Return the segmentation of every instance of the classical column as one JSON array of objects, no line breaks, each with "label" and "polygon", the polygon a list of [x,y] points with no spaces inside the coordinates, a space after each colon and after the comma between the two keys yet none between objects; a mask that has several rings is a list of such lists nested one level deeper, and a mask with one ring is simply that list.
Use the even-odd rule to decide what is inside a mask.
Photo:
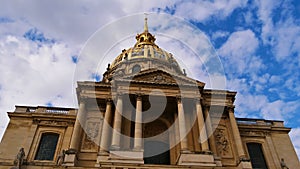
[{"label": "classical column", "polygon": [[239,158],[241,159],[245,158],[245,154],[241,139],[239,130],[237,124],[236,120],[234,115],[233,108],[228,108],[229,114],[229,118],[232,129],[233,135],[235,141],[238,154]]},{"label": "classical column", "polygon": [[178,97],[177,100],[178,110],[178,114],[179,130],[179,134],[181,142],[181,151],[187,151],[188,149],[188,145],[186,136],[187,134],[185,120],[184,108],[183,107],[181,98]]},{"label": "classical column", "polygon": [[111,106],[112,102],[109,98],[106,103],[106,108],[104,116],[102,131],[102,134],[100,142],[100,152],[108,151],[109,146],[109,142],[110,138],[109,140],[110,130],[110,123],[112,114],[111,113]]},{"label": "classical column", "polygon": [[70,149],[73,149],[78,150],[79,148],[79,144],[81,141],[81,136],[83,125],[85,122],[85,103],[81,101],[79,105],[79,109],[77,115],[77,116],[74,127],[72,136],[71,138]]},{"label": "classical column", "polygon": [[215,141],[215,137],[213,136],[213,132],[211,120],[209,113],[209,107],[207,106],[205,106],[204,109],[205,122],[206,126],[208,139],[210,147],[210,150],[215,153],[217,153],[216,145]]},{"label": "classical column", "polygon": [[207,136],[206,127],[204,121],[203,113],[202,111],[202,107],[200,101],[200,99],[196,99],[195,102],[196,100],[196,106],[197,118],[199,130],[199,132],[201,147],[202,151],[209,151],[208,140]]},{"label": "classical column", "polygon": [[113,130],[112,143],[111,148],[114,149],[118,149],[120,148],[121,132],[122,116],[122,112],[123,104],[122,95],[118,95],[116,108],[115,111],[114,119]]},{"label": "classical column", "polygon": [[[177,155],[176,153],[176,159],[178,154],[179,156],[180,152],[179,154],[180,150],[180,146],[179,142],[180,143],[179,128],[179,124],[178,120],[175,120],[174,124],[175,136],[176,151]],[[174,113],[174,119],[177,119],[178,118],[178,114]]]},{"label": "classical column", "polygon": [[141,150],[142,148],[142,99],[141,95],[137,95],[136,102],[136,112],[135,123],[134,140],[134,149],[137,150]]}]

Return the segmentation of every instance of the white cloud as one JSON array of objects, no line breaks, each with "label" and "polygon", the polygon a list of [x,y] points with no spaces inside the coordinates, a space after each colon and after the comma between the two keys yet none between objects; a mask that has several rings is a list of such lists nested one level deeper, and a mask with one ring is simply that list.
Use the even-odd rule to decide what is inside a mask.
[{"label": "white cloud", "polygon": [[258,12],[257,14],[259,18],[263,25],[262,26],[262,34],[261,32],[262,39],[265,44],[272,44],[273,42],[272,34],[273,28],[273,23],[272,19],[273,15],[274,15],[273,10],[277,8],[280,3],[280,1],[266,0],[260,1],[262,0],[256,0],[255,3],[258,8]]},{"label": "white cloud", "polygon": [[0,62],[1,67],[0,68],[0,83],[1,87],[0,91],[1,95],[0,104],[0,108],[1,116],[5,118],[5,112],[9,111],[13,111],[14,105],[44,105],[49,102],[56,106],[61,106],[74,107],[72,91],[72,81],[75,65],[72,61],[71,57],[73,53],[72,50],[62,43],[57,43],[49,45],[38,44],[21,37],[8,35],[0,38],[0,49],[1,53]]},{"label": "white cloud", "polygon": [[273,75],[271,76],[269,81],[272,83],[278,83],[282,80],[280,76],[276,75]]},{"label": "white cloud", "polygon": [[300,128],[293,128],[289,134],[291,138],[292,142],[294,146],[299,159],[300,159]]},{"label": "white cloud", "polygon": [[127,13],[134,13],[147,12],[151,9],[155,8],[159,8],[163,9],[168,6],[171,6],[180,1],[178,0],[170,0],[158,1],[140,0],[131,0],[130,2],[121,0],[119,0],[119,3],[121,3],[122,9],[123,10]]},{"label": "white cloud", "polygon": [[[300,65],[300,42],[299,44],[300,36],[300,27],[298,22],[291,12],[292,4],[288,1],[283,1],[285,2],[280,1],[266,0],[262,1],[258,0],[254,2],[258,8],[258,16],[260,21],[262,21],[262,27],[261,38],[264,44],[270,46],[275,57],[278,62],[282,62],[284,67],[291,69],[294,69],[295,67],[290,65],[295,64],[298,68]],[[274,21],[274,17],[275,13],[279,17],[278,21]],[[282,7],[280,11],[275,11],[278,7]],[[296,57],[290,57],[294,55]]]},{"label": "white cloud", "polygon": [[100,27],[110,22],[115,19],[120,17],[126,15],[117,1],[92,1],[90,0],[82,2],[80,1],[75,2],[67,0],[62,2],[54,0],[50,2],[42,1],[5,1],[1,3],[0,15],[9,16],[16,20],[22,19],[30,25],[33,25],[42,31],[46,33],[46,36],[49,36],[68,42],[69,45],[75,45],[84,43],[89,37],[93,33]]},{"label": "white cloud", "polygon": [[[259,43],[258,40],[255,35],[252,31],[248,29],[249,30],[238,31],[231,34],[228,39],[222,46],[218,51],[219,55],[225,59],[226,63],[230,69],[228,70],[236,73],[240,73],[256,71],[255,69],[257,69],[262,68],[262,64],[260,60],[260,59],[255,56],[253,56],[255,53]],[[255,62],[255,64],[252,63]]]},{"label": "white cloud", "polygon": [[228,36],[230,33],[226,31],[216,31],[218,32],[214,32],[211,37],[214,41],[215,40],[219,38],[223,38]]},{"label": "white cloud", "polygon": [[250,25],[253,24],[254,19],[253,14],[251,11],[249,11],[245,13],[244,12],[243,16],[246,23],[246,24]]},{"label": "white cloud", "polygon": [[240,8],[245,6],[247,3],[247,1],[239,0],[217,0],[213,1],[197,1],[180,3],[176,4],[176,8],[175,15],[182,16],[189,19],[199,21],[204,21],[208,19],[213,16],[215,16],[219,18],[225,18],[231,14],[236,8]]},{"label": "white cloud", "polygon": [[258,46],[258,40],[255,36],[255,35],[252,31],[248,29],[249,30],[240,31],[232,33],[225,44],[223,45],[219,51],[219,52],[221,56],[234,57],[239,57],[248,56],[254,53]]},{"label": "white cloud", "polygon": [[[227,80],[227,85],[229,89],[237,91],[237,95],[235,101],[237,116],[242,117],[261,118],[273,120],[284,120],[288,125],[290,120],[296,116],[295,112],[300,106],[297,101],[291,101],[277,100],[271,101],[267,96],[263,94],[253,93],[251,89],[257,87],[256,85],[261,86],[265,83],[267,83],[270,75],[267,74],[261,77],[258,77],[255,84],[251,84],[247,79],[231,79]],[[266,78],[263,77],[266,76]]]},{"label": "white cloud", "polygon": [[287,58],[291,59],[290,55],[291,56],[294,53],[298,53],[299,56],[300,52],[300,48],[299,50],[300,44],[299,40],[300,38],[300,26],[293,25],[295,24],[293,23],[288,22],[284,23],[279,23],[275,30],[274,35],[276,37],[276,41],[274,47],[274,52],[277,60],[280,61],[286,60]]},{"label": "white cloud", "polygon": [[287,122],[296,114],[291,114],[300,106],[296,103],[298,102],[291,101],[289,102],[285,102],[281,100],[277,100],[273,102],[269,102],[263,107],[262,107],[261,111],[263,118],[267,119],[280,120],[284,120]]}]

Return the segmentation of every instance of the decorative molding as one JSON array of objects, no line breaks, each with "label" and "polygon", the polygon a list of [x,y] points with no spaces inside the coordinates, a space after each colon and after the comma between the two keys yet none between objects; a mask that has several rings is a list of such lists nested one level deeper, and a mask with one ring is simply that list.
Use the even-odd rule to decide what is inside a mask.
[{"label": "decorative molding", "polygon": [[56,126],[65,127],[69,126],[74,125],[74,122],[68,121],[63,121],[49,120],[33,119],[33,124],[34,124],[42,126],[53,126],[58,127]]},{"label": "decorative molding", "polygon": [[252,131],[254,130],[248,131],[242,131],[244,130],[240,131],[240,135],[242,136],[253,137],[265,137],[270,135],[270,132],[268,131]]}]

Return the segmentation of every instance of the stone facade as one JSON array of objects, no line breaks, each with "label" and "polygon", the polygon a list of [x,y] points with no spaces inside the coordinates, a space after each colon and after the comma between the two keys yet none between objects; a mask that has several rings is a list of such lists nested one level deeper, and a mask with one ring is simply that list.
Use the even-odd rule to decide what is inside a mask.
[{"label": "stone facade", "polygon": [[[0,169],[15,168],[37,169],[68,168],[118,168],[162,168],[237,169],[248,169],[257,167],[273,169],[281,169],[285,163],[290,169],[299,168],[299,161],[288,134],[291,129],[284,126],[282,121],[273,121],[260,119],[234,118],[234,103],[236,92],[224,90],[212,90],[204,89],[205,83],[187,77],[171,54],[159,48],[155,43],[155,38],[148,31],[147,22],[145,22],[144,32],[137,35],[137,42],[134,47],[123,51],[108,67],[101,82],[78,82],[77,93],[79,109],[48,107],[38,107],[16,106],[15,112],[9,112],[10,122],[0,145]],[[21,160],[16,157],[20,148],[24,148],[25,155],[22,159],[22,166],[17,166],[16,161]]]}]

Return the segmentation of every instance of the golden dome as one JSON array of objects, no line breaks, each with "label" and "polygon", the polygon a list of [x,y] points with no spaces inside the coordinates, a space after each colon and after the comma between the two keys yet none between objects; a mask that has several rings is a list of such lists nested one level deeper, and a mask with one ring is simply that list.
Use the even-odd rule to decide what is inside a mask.
[{"label": "golden dome", "polygon": [[147,18],[145,18],[144,32],[136,35],[136,40],[137,40],[136,44],[132,47],[128,49],[123,49],[121,54],[118,55],[111,65],[109,65],[107,74],[113,75],[118,69],[122,69],[123,74],[128,74],[137,73],[134,71],[127,71],[134,66],[138,65],[140,67],[139,71],[141,71],[152,68],[159,68],[169,72],[172,72],[176,74],[183,74],[177,62],[172,55],[172,54],[160,48],[155,43],[155,38],[152,34],[148,32]]}]

